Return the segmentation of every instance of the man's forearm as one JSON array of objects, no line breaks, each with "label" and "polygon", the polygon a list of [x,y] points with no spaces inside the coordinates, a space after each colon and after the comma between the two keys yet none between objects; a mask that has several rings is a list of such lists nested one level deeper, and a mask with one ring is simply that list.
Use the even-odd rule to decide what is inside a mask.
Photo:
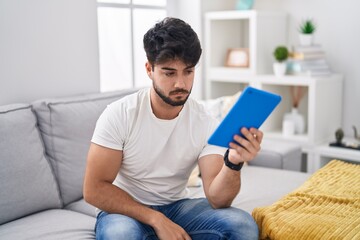
[{"label": "man's forearm", "polygon": [[158,218],[161,213],[150,208],[136,201],[125,191],[110,183],[103,182],[98,184],[94,189],[98,189],[92,193],[89,193],[84,196],[86,201],[98,208],[109,213],[116,213],[128,216],[148,225],[153,226],[156,222]]},{"label": "man's forearm", "polygon": [[214,179],[211,184],[209,188],[209,194],[208,199],[213,208],[220,208],[229,207],[236,196],[239,193],[241,184],[240,171],[235,171],[231,169],[224,165],[221,170]]}]

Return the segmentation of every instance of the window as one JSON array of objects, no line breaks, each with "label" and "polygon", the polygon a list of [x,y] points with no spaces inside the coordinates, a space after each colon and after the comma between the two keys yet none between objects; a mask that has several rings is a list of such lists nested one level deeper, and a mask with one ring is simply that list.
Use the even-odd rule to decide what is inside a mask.
[{"label": "window", "polygon": [[146,55],[143,49],[143,36],[147,30],[160,20],[166,16],[166,0],[98,0],[98,25],[100,60],[100,92],[117,90],[126,88],[137,87],[150,86],[151,82],[148,77],[145,70]]}]

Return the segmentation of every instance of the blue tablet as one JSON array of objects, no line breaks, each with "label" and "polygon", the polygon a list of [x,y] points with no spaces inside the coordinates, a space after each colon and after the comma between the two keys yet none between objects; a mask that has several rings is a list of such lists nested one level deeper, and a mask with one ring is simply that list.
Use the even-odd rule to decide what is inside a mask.
[{"label": "blue tablet", "polygon": [[225,117],[211,136],[208,141],[209,144],[215,145],[228,148],[229,147],[229,143],[233,141],[233,137],[237,134],[241,136],[240,129],[243,127],[249,128],[253,127],[258,129],[281,101],[281,96],[262,90],[257,89],[252,87],[246,87],[236,102]]}]

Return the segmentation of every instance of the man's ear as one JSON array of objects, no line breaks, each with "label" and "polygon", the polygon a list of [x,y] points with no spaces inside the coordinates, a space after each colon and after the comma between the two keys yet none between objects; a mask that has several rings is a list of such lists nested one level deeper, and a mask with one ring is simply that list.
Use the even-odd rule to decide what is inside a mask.
[{"label": "man's ear", "polygon": [[148,62],[145,63],[145,64],[147,75],[148,75],[151,80],[152,78],[152,65]]}]

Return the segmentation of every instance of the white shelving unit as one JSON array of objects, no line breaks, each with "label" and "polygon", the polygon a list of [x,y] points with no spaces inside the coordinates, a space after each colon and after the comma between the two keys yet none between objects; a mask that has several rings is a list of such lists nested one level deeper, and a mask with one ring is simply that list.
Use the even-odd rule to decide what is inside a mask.
[{"label": "white shelving unit", "polygon": [[[302,146],[303,152],[312,158],[315,145],[333,140],[335,130],[341,126],[342,108],[342,96],[343,76],[336,74],[318,77],[300,76],[290,76],[276,77],[272,75],[273,53],[275,47],[286,43],[286,14],[279,12],[264,12],[252,10],[250,11],[236,11],[210,12],[205,15],[205,38],[206,88],[206,97],[210,99],[228,95],[232,95],[249,85],[261,89],[276,93],[282,96],[282,100],[280,104],[261,128],[264,132],[267,139],[273,139],[296,142]],[[291,111],[292,105],[290,90],[290,86],[300,86],[304,88],[305,94],[299,106],[299,112],[305,117],[306,129],[304,134],[287,137],[282,136],[282,122],[284,114]],[[248,68],[236,68],[224,67],[226,53],[228,48],[240,48],[249,48],[250,56],[250,64]]]},{"label": "white shelving unit", "polygon": [[[208,12],[205,16],[205,56],[207,69],[206,74],[208,79],[225,80],[237,80],[239,75],[251,75],[268,73],[272,71],[272,67],[273,57],[272,53],[276,45],[286,44],[286,14],[279,12],[260,11],[250,10],[248,11],[230,11]],[[245,48],[249,50],[249,67],[243,68],[238,68],[224,67],[226,59],[227,51],[233,48]],[[206,96],[210,98],[212,94]],[[212,92],[209,89],[208,93]]]}]

